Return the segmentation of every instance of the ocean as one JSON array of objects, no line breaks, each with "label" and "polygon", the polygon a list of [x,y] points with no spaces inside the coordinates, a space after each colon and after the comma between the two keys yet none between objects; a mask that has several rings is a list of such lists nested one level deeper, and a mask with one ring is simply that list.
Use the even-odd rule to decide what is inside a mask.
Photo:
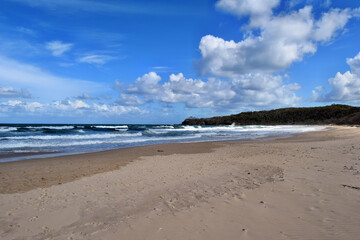
[{"label": "ocean", "polygon": [[[319,126],[298,126],[294,125],[278,126],[237,126],[233,125],[225,126],[194,126],[172,125],[138,125],[130,124],[112,125],[90,124],[11,124],[0,124],[0,162],[12,161],[33,158],[91,152],[121,148],[164,143],[181,142],[229,141],[227,140],[244,141],[250,141],[263,139],[269,137],[285,137],[297,133],[318,130],[324,127]],[[36,153],[43,153],[37,156]]]}]

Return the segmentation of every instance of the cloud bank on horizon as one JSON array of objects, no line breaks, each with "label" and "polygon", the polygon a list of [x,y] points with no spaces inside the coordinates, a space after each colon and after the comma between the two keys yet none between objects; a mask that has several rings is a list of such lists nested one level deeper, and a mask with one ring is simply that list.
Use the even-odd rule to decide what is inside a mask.
[{"label": "cloud bank on horizon", "polygon": [[[205,116],[268,108],[335,103],[360,104],[360,50],[356,36],[360,36],[360,30],[357,23],[360,15],[360,5],[337,7],[335,2],[325,1],[320,5],[310,1],[303,5],[296,1],[264,0],[220,0],[215,3],[203,0],[212,6],[207,14],[201,14],[201,19],[194,17],[195,7],[203,9],[206,4],[185,9],[182,14],[168,14],[176,8],[170,4],[159,11],[160,0],[146,11],[146,1],[137,5],[129,1],[124,1],[120,4],[106,1],[80,1],[6,0],[7,13],[18,11],[26,18],[38,15],[29,25],[24,18],[16,14],[11,17],[1,10],[0,43],[0,122],[65,122],[142,123],[179,122],[190,115]],[[197,52],[179,43],[174,46],[170,43],[154,48],[155,54],[148,57],[144,50],[152,52],[154,45],[168,34],[161,29],[157,32],[156,27],[171,28],[170,24],[178,24],[180,30],[174,28],[174,33],[181,30],[183,18],[196,19],[211,30],[190,44],[199,46]],[[335,52],[345,48],[350,55],[331,61],[337,69],[326,68],[329,58],[326,54],[327,50]],[[303,79],[302,73],[316,70],[329,77],[322,79]],[[65,21],[61,11],[70,12],[72,18],[77,19],[79,11],[85,16],[75,23]],[[91,27],[92,16],[105,13],[108,17]],[[135,28],[146,19],[148,20],[153,32]],[[176,56],[169,54],[168,45],[172,48],[179,48]],[[167,67],[177,62],[173,59],[184,59],[178,66]],[[218,26],[212,26],[207,19],[218,22]],[[192,60],[184,56],[187,51],[191,52]],[[170,19],[169,26],[163,22],[163,18]],[[188,39],[180,39],[185,44]],[[117,23],[112,25],[109,20]],[[10,22],[16,18],[16,23]],[[124,33],[119,33],[119,27]],[[100,26],[105,30],[99,31]],[[188,32],[195,35],[199,33]]]}]

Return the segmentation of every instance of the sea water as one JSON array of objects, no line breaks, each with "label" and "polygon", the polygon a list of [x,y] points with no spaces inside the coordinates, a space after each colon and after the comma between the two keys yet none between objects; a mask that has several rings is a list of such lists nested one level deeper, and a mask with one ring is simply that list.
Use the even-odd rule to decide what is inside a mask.
[{"label": "sea water", "polygon": [[276,126],[235,126],[234,124],[227,126],[194,126],[172,125],[134,125],[130,124],[116,125],[94,125],[68,124],[64,125],[34,124],[0,124],[0,161],[5,161],[20,160],[29,158],[31,157],[25,154],[20,157],[6,157],[15,155],[12,153],[39,153],[48,152],[59,154],[72,154],[90,152],[129,147],[174,142],[190,142],[223,141],[233,140],[240,141],[247,141],[258,140],[270,137],[285,137],[297,133],[318,130],[324,127],[319,126],[298,126],[294,125]]}]

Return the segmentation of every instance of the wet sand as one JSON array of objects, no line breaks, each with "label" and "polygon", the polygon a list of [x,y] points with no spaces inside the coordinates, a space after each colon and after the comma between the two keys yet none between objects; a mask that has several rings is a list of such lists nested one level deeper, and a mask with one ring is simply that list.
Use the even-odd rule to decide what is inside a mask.
[{"label": "wet sand", "polygon": [[186,154],[203,153],[211,151],[217,145],[213,143],[197,143],[196,145],[189,143],[183,143],[171,144],[166,144],[126,148],[99,152],[47,158],[32,159],[20,161],[0,163],[0,194],[5,193],[13,193],[24,192],[38,188],[42,188],[65,183],[70,182],[83,177],[115,170],[141,157],[152,156],[156,155],[163,156],[174,154]]},{"label": "wet sand", "polygon": [[329,130],[302,134],[292,138],[258,142],[240,143],[199,143],[154,145],[94,153],[6,163],[1,163],[0,210],[0,239],[7,239],[279,239],[359,239],[360,201],[360,128],[346,127],[337,127]]}]

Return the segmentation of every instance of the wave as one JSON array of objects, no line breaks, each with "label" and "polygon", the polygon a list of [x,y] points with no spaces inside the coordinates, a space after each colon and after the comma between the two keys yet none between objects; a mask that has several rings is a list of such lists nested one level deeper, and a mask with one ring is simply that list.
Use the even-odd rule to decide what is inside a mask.
[{"label": "wave", "polygon": [[15,131],[18,129],[15,127],[0,127],[0,132],[8,132]]},{"label": "wave", "polygon": [[160,129],[174,129],[174,126],[170,125],[160,125],[158,126],[154,126],[151,128]]},{"label": "wave", "polygon": [[95,128],[108,129],[128,129],[128,126],[127,125],[113,126],[105,126],[107,125],[101,126],[97,126],[98,125],[94,126],[91,126]]},{"label": "wave", "polygon": [[259,125],[237,126],[233,125],[229,125],[227,126],[185,126],[181,128],[182,127],[173,130],[176,131],[233,131],[237,132],[242,131],[244,132],[249,131],[312,131],[323,128],[324,127],[318,126],[311,127],[307,126],[299,126],[279,125],[275,126]]},{"label": "wave", "polygon": [[44,132],[54,133],[69,132],[75,129],[75,126],[16,126],[12,127],[0,127],[0,132]]},{"label": "wave", "polygon": [[113,126],[101,125],[92,125],[90,126],[84,126],[85,129],[95,131],[110,131],[123,132],[128,130],[128,126],[126,125]]},{"label": "wave", "polygon": [[106,143],[114,143],[110,141],[74,141],[72,142],[67,142],[55,143],[45,142],[41,143],[37,142],[33,142],[27,143],[29,142],[24,142],[14,143],[4,144],[0,146],[0,149],[8,149],[27,148],[31,148],[35,149],[36,148],[55,147],[66,147],[73,146],[92,145]]},{"label": "wave", "polygon": [[155,142],[171,140],[182,140],[196,138],[201,137],[199,136],[189,136],[185,137],[175,137],[171,138],[168,137],[152,139],[150,138],[143,138],[121,139],[117,139],[111,140],[109,139],[101,141],[99,140],[77,141],[58,142],[54,143],[48,142],[24,142],[10,143],[6,143],[1,145],[0,148],[5,150],[10,149],[29,148],[33,148],[60,147],[80,146],[89,145],[112,144],[125,144],[134,143],[151,142],[149,141]]},{"label": "wave", "polygon": [[136,146],[150,144],[173,142],[188,142],[234,140],[246,140],[255,139],[268,136],[284,136],[290,134],[318,130],[325,128],[320,126],[257,126],[259,125],[241,126],[232,125],[224,126],[193,126],[171,125],[92,125],[65,125],[45,126],[18,125],[0,126],[0,152],[8,151],[12,152],[21,151],[56,151],[73,152],[79,150],[85,151],[90,151],[110,149],[121,147]]},{"label": "wave", "polygon": [[141,133],[109,133],[107,134],[95,134],[79,135],[81,134],[75,135],[40,135],[34,136],[36,135],[24,136],[3,137],[0,138],[0,140],[67,140],[76,139],[80,140],[87,139],[100,139],[113,138],[128,137],[132,137],[141,136]]},{"label": "wave", "polygon": [[34,129],[46,129],[61,130],[65,130],[74,129],[75,126],[29,126],[25,128]]}]

